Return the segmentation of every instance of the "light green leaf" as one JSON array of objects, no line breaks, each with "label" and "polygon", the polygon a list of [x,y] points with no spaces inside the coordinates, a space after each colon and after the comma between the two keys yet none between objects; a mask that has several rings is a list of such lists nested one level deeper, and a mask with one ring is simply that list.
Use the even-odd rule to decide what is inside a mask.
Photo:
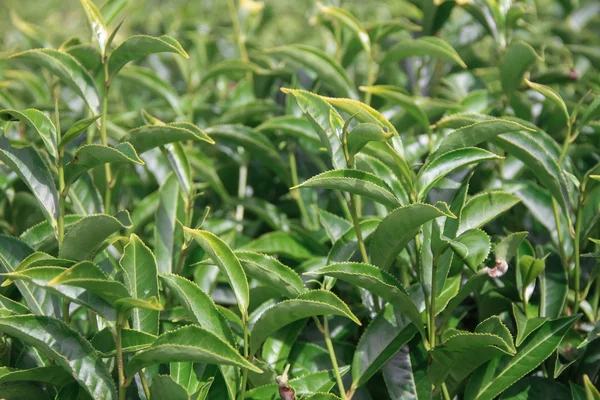
[{"label": "light green leaf", "polygon": [[548,321],[548,317],[538,317],[528,318],[519,308],[514,302],[512,305],[513,315],[516,323],[517,333],[515,343],[517,347],[520,347],[524,340],[547,321]]},{"label": "light green leaf", "polygon": [[486,259],[489,253],[491,246],[490,238],[486,233],[479,229],[471,229],[461,233],[455,240],[457,242],[465,246],[468,254],[464,255],[455,252],[462,260],[465,264],[475,272],[477,272],[480,266]]},{"label": "light green leaf", "polygon": [[527,86],[545,96],[549,100],[555,104],[564,116],[564,123],[568,125],[570,117],[569,112],[565,103],[561,96],[554,90],[548,86],[532,82],[527,79],[524,80]]},{"label": "light green leaf", "polygon": [[131,220],[128,211],[121,211],[113,216],[102,214],[92,215],[81,219],[73,224],[65,233],[64,244],[59,253],[59,257],[67,259],[79,261],[87,259],[92,256],[94,252],[102,243],[107,238],[112,234],[122,229],[128,229],[132,227]]},{"label": "light green leaf", "polygon": [[36,109],[30,108],[22,111],[18,111],[10,109],[0,110],[0,120],[7,121],[20,121],[25,124],[36,130],[52,158],[56,159],[58,155],[57,146],[57,134],[55,125],[47,115]]},{"label": "light green leaf", "polygon": [[162,79],[157,73],[150,69],[139,67],[130,67],[119,74],[119,78],[124,78],[137,84],[164,98],[169,104],[177,115],[183,117],[182,102],[175,88],[168,82]]},{"label": "light green leaf", "polygon": [[528,234],[528,232],[517,232],[509,235],[502,239],[496,246],[494,250],[495,256],[496,259],[503,260],[508,263],[517,253],[519,247],[522,242]]},{"label": "light green leaf", "polygon": [[58,146],[60,149],[64,149],[69,143],[75,139],[81,134],[93,123],[102,116],[100,115],[96,115],[91,117],[85,118],[76,122],[62,135],[61,140]]},{"label": "light green leaf", "polygon": [[[126,328],[121,328],[122,342],[122,350],[124,354],[133,353],[147,348],[156,340],[157,336],[140,331]],[[112,329],[108,327],[97,332],[92,339],[91,343],[96,350],[101,356],[107,358],[116,356],[116,344]]]},{"label": "light green leaf", "polygon": [[144,163],[138,156],[135,150],[130,143],[119,143],[115,148],[98,144],[88,144],[78,148],[74,155],[72,160],[65,166],[65,185],[70,185],[76,181],[79,177],[91,169],[101,165],[109,163],[113,164],[126,163],[133,163],[143,165]]},{"label": "light green leaf", "polygon": [[280,329],[289,324],[298,320],[314,316],[327,315],[335,315],[347,317],[356,323],[360,325],[360,321],[354,315],[345,303],[332,293],[324,290],[314,290],[302,294],[297,298],[280,302],[268,309],[261,315],[252,328],[250,339],[250,354],[255,354],[258,349],[267,338]]},{"label": "light green leaf", "polygon": [[276,259],[267,255],[245,251],[236,251],[235,254],[240,261],[247,275],[273,288],[289,298],[295,298],[306,290],[302,281],[296,272]]},{"label": "light green leaf", "polygon": [[352,157],[358,153],[368,143],[372,141],[381,142],[385,142],[394,135],[390,132],[385,132],[379,125],[371,123],[363,123],[350,130],[347,135],[347,148],[349,156]]},{"label": "light green leaf", "polygon": [[31,146],[20,148],[14,148],[6,137],[0,135],[0,160],[13,170],[23,181],[29,188],[41,206],[41,210],[53,229],[57,227],[57,220],[59,211],[58,202],[58,193],[51,174],[47,166],[35,148]]},{"label": "light green leaf", "polygon": [[334,243],[346,232],[352,227],[352,223],[349,221],[339,216],[313,206],[319,217],[319,221],[325,230],[328,236],[332,243]]},{"label": "light green leaf", "polygon": [[234,75],[242,75],[245,73],[250,72],[257,75],[266,75],[271,72],[250,61],[238,60],[224,60],[211,65],[210,69],[203,76],[199,83],[200,86],[204,85],[208,80],[221,75],[229,76]]},{"label": "light green leaf", "polygon": [[155,53],[162,53],[166,52],[179,54],[186,58],[190,58],[177,40],[170,36],[166,35],[158,37],[153,37],[145,35],[135,35],[128,38],[111,52],[108,62],[108,73],[111,78],[115,76],[122,67],[129,62]]},{"label": "light green leaf", "polygon": [[489,192],[479,194],[472,197],[465,205],[462,211],[460,226],[458,232],[459,235],[470,229],[480,228],[518,203],[520,199],[514,195],[504,192]]},{"label": "light green leaf", "polygon": [[127,376],[132,378],[141,369],[151,365],[175,362],[195,362],[207,364],[232,365],[247,369],[258,373],[262,371],[242,357],[233,347],[210,331],[194,325],[189,325],[179,329],[165,333],[158,337],[150,347],[138,353],[129,360],[126,369]]},{"label": "light green leaf", "polygon": [[421,225],[435,218],[442,216],[455,217],[446,213],[435,207],[427,204],[420,204],[418,203],[407,206],[398,208],[390,213],[382,220],[374,234],[371,244],[371,259],[374,264],[385,270],[389,268],[402,249],[412,240],[418,232]]},{"label": "light green leaf", "polygon": [[542,273],[545,268],[545,263],[544,259],[537,259],[529,255],[524,255],[519,258],[519,262],[518,264],[523,286],[526,287],[533,283],[538,276]]},{"label": "light green leaf", "polygon": [[98,44],[102,56],[104,55],[108,38],[108,31],[102,15],[98,9],[95,5],[91,0],[79,0],[86,14],[88,21],[91,26],[92,32]]},{"label": "light green leaf", "polygon": [[415,39],[407,39],[399,41],[396,45],[389,49],[381,63],[383,65],[410,57],[425,56],[438,57],[450,61],[454,61],[463,68],[468,67],[451,45],[439,38],[426,36]]},{"label": "light green leaf", "polygon": [[50,317],[42,316],[25,315],[0,318],[0,331],[16,338],[43,351],[46,355],[75,378],[92,398],[108,400],[117,400],[116,389],[112,378],[107,368],[101,361],[93,347],[79,333],[72,330],[61,321]]},{"label": "light green leaf", "polygon": [[[123,271],[124,281],[132,297],[147,300],[159,297],[158,284],[158,276],[156,260],[152,252],[141,240],[137,235],[132,234],[128,243],[123,250],[123,255],[119,263]],[[156,335],[159,333],[159,314],[157,310],[152,310],[135,308],[133,311],[133,329]]]},{"label": "light green leaf", "polygon": [[22,381],[35,381],[50,384],[57,387],[61,387],[70,383],[73,382],[73,378],[69,373],[59,366],[48,366],[46,367],[42,367],[26,369],[14,369],[6,367],[0,367],[0,385],[4,385],[7,383]]},{"label": "light green leaf", "polygon": [[240,262],[231,249],[224,241],[209,231],[189,229],[188,227],[184,228],[185,233],[198,242],[198,243],[210,257],[219,268],[226,278],[233,290],[238,303],[238,307],[244,320],[246,320],[249,301],[249,292],[247,279]]},{"label": "light green leaf", "polygon": [[320,3],[317,3],[320,12],[336,20],[353,31],[359,40],[368,56],[371,57],[371,43],[369,35],[367,31],[358,19],[348,11],[342,8],[333,6],[327,6]]},{"label": "light green leaf", "polygon": [[363,171],[352,169],[334,169],[336,170],[327,171],[313,177],[299,185],[291,189],[297,189],[305,187],[310,187],[323,188],[335,190],[341,190],[368,198],[391,208],[397,207],[401,205],[399,201],[385,182],[373,174]]},{"label": "light green leaf", "polygon": [[301,260],[307,259],[313,257],[314,254],[287,232],[277,231],[267,233],[239,248],[241,250],[248,251],[276,256],[284,256],[292,259]]}]

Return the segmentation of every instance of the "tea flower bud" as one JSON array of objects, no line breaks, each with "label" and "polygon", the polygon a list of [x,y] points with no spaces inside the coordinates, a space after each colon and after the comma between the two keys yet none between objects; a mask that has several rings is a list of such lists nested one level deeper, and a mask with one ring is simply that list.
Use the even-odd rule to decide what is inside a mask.
[{"label": "tea flower bud", "polygon": [[487,268],[487,272],[489,276],[494,278],[503,276],[507,271],[508,269],[508,264],[505,260],[501,259],[496,259],[494,268]]}]

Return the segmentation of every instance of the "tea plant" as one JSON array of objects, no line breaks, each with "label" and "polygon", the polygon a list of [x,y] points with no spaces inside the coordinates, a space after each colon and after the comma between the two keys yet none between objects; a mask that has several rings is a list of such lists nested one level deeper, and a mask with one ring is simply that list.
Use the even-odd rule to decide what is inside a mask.
[{"label": "tea plant", "polygon": [[600,217],[600,141],[599,7],[595,2],[455,0],[352,4],[312,3],[307,15],[285,11],[280,3],[239,0],[213,4],[218,12],[207,27],[176,6],[155,25],[150,1],[129,26],[127,0],[110,0],[100,7],[91,0],[80,0],[81,37],[67,37],[58,27],[51,33],[27,21],[17,8],[10,13],[13,37],[0,62],[0,222],[0,399],[315,399],[599,399],[600,314],[599,221]]}]

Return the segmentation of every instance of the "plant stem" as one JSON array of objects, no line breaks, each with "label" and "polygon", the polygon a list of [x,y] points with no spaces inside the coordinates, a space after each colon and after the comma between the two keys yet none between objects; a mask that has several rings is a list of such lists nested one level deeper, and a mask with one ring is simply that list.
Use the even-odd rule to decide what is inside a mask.
[{"label": "plant stem", "polygon": [[[108,95],[110,84],[108,74],[108,65],[105,59],[104,61],[105,81],[105,86],[102,98],[101,134],[101,145],[108,146],[107,133],[107,125],[108,103]],[[110,214],[110,209],[112,193],[112,174],[110,164],[106,162],[105,166],[106,184],[105,191],[104,206],[106,214]]]},{"label": "plant stem", "polygon": [[559,250],[559,254],[565,269],[568,274],[569,264],[566,255],[565,251],[563,231],[557,201],[552,197],[553,210],[556,228],[558,243]]},{"label": "plant stem", "polygon": [[436,323],[435,319],[436,315],[436,285],[436,281],[437,281],[436,277],[435,268],[433,268],[432,274],[431,291],[429,305],[429,325],[428,329],[430,346],[435,348],[436,336]]},{"label": "plant stem", "polygon": [[358,217],[358,212],[356,204],[356,199],[354,194],[350,194],[350,211],[355,230],[355,232],[359,245],[360,252],[364,263],[368,264],[369,260],[363,238]]},{"label": "plant stem", "polygon": [[[249,338],[248,325],[247,316],[243,316],[244,334],[244,357],[250,361],[249,356]],[[242,371],[242,384],[240,394],[238,398],[240,400],[244,400],[246,391],[248,371],[245,367]]]},{"label": "plant stem", "polygon": [[527,317],[528,311],[527,313],[528,307],[527,290],[527,286],[524,286],[522,290],[523,309],[524,311],[525,316]]},{"label": "plant stem", "polygon": [[149,388],[145,374],[145,369],[143,369],[139,371],[138,375],[139,375],[143,390],[146,397],[146,400],[150,400],[151,393]]},{"label": "plant stem", "polygon": [[[306,228],[310,230],[315,230],[307,210],[306,206],[299,190],[294,190],[290,192],[297,204],[300,211],[302,220]],[[297,167],[294,145],[290,145],[288,148],[291,177],[293,188],[299,184],[298,180]]]},{"label": "plant stem", "polygon": [[442,394],[444,400],[451,400],[451,397],[449,393],[446,385],[445,382],[441,384]]},{"label": "plant stem", "polygon": [[63,320],[67,326],[68,325],[70,324],[70,316],[69,311],[70,305],[70,301],[69,301],[65,299],[63,301]]},{"label": "plant stem", "polygon": [[126,400],[126,383],[124,373],[123,355],[122,348],[122,325],[119,320],[116,325],[116,342],[117,364],[118,369],[119,391],[119,400]]},{"label": "plant stem", "polygon": [[[227,0],[230,17],[232,21],[234,33],[240,55],[240,58],[244,61],[249,61],[247,50],[245,44],[245,35],[243,35],[241,31],[236,7],[235,0]],[[251,88],[253,88],[253,75],[250,71],[246,73],[246,78]]]},{"label": "plant stem", "polygon": [[323,331],[324,336],[328,351],[329,352],[336,379],[340,394],[341,400],[347,400],[346,394],[344,388],[336,357],[331,339],[329,330],[327,316],[324,316]]},{"label": "plant stem", "polygon": [[559,166],[562,166],[562,164],[568,152],[568,150],[571,140],[572,127],[570,121],[568,121],[567,126],[567,133],[561,149],[561,153],[560,153],[558,162]]},{"label": "plant stem", "polygon": [[[59,181],[59,211],[57,224],[59,249],[61,249],[63,244],[64,234],[65,199],[66,195],[64,172],[64,150],[61,149],[58,151],[57,166]],[[57,133],[57,143],[60,143],[61,139],[60,114],[59,113],[59,98],[57,93],[55,105],[55,112],[56,122],[55,122]]]},{"label": "plant stem", "polygon": [[[374,83],[376,77],[375,76],[375,63],[372,54],[368,54],[368,67],[367,86],[372,86]],[[364,102],[368,105],[370,105],[372,95],[370,91],[369,91],[365,93],[365,95]]]},{"label": "plant stem", "polygon": [[584,193],[580,190],[579,202],[576,213],[575,229],[574,248],[574,259],[575,263],[574,274],[574,278],[575,302],[573,310],[573,314],[577,314],[579,308],[580,296],[580,241],[582,221],[583,199]]},{"label": "plant stem", "polygon": [[[241,200],[245,199],[247,186],[248,168],[247,163],[245,159],[245,151],[242,149],[239,150],[244,159],[241,164],[239,168],[238,185],[238,198]],[[244,215],[244,207],[242,204],[238,204],[236,208],[235,219],[238,223],[236,228],[237,232],[241,232],[243,228],[242,222]]]}]

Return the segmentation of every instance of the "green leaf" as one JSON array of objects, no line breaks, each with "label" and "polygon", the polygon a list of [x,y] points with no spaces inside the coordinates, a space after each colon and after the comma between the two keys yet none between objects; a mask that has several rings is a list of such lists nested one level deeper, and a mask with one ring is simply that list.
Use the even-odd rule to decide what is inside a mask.
[{"label": "green leaf", "polygon": [[352,169],[334,169],[336,170],[327,171],[313,177],[299,185],[292,188],[293,189],[308,187],[324,188],[328,189],[344,191],[371,199],[388,207],[393,208],[400,206],[400,202],[393,193],[390,187],[382,180],[376,176],[368,172]]},{"label": "green leaf", "polygon": [[152,378],[152,383],[150,391],[150,395],[154,398],[166,398],[174,400],[190,400],[190,396],[186,389],[180,384],[174,381],[172,377],[168,375],[157,375]]},{"label": "green leaf", "polygon": [[347,147],[349,156],[352,157],[360,152],[363,147],[368,143],[372,141],[379,142],[385,142],[394,135],[390,132],[385,132],[379,125],[371,123],[364,123],[357,126],[348,132],[347,139]]},{"label": "green leaf", "polygon": [[462,211],[461,220],[458,232],[459,235],[468,230],[479,228],[483,226],[518,203],[520,199],[512,194],[504,192],[490,192],[478,194],[472,197],[465,205]]},{"label": "green leaf", "polygon": [[440,155],[459,148],[476,146],[481,143],[488,141],[497,136],[504,133],[530,129],[519,123],[503,119],[478,120],[470,117],[470,114],[459,114],[444,118],[437,123],[437,126],[441,128],[458,128],[442,139],[436,151],[429,157],[428,161],[434,159]]},{"label": "green leaf", "polygon": [[515,343],[518,348],[527,337],[545,323],[549,319],[546,317],[537,317],[529,318],[521,311],[517,305],[513,303],[512,305],[513,315],[516,323],[517,333]]},{"label": "green leaf", "polygon": [[390,274],[383,270],[371,265],[360,263],[340,263],[327,266],[307,273],[310,275],[323,275],[330,276],[351,283],[351,284],[365,289],[382,298],[392,304],[407,316],[423,336],[426,337],[420,313],[417,307],[412,301],[406,289]]},{"label": "green leaf", "polygon": [[565,103],[561,96],[557,92],[551,88],[547,86],[529,81],[528,79],[524,79],[527,86],[536,91],[540,93],[544,96],[549,100],[555,104],[555,105],[560,111],[564,116],[564,120],[565,124],[569,124],[570,117],[569,112]]},{"label": "green leaf", "polygon": [[250,61],[238,60],[224,60],[210,65],[210,69],[202,77],[199,83],[200,86],[204,85],[208,80],[221,75],[229,76],[234,75],[242,75],[245,73],[250,72],[257,75],[267,75],[271,72]]},{"label": "green leaf", "polygon": [[88,21],[91,26],[92,32],[97,42],[102,56],[104,56],[105,51],[107,46],[108,35],[108,31],[102,15],[98,9],[95,5],[91,0],[79,0],[86,14]]},{"label": "green leaf", "polygon": [[466,68],[467,66],[450,44],[436,37],[431,37],[427,36],[416,39],[407,39],[399,41],[396,45],[389,49],[381,63],[383,65],[410,57],[425,56],[438,57],[449,61],[453,61],[460,65],[462,68]]},{"label": "green leaf", "polygon": [[[147,348],[157,339],[157,336],[140,331],[126,328],[121,329],[122,350],[124,354],[134,353]],[[116,356],[116,346],[115,337],[111,328],[108,327],[101,330],[95,334],[91,341],[91,343],[96,350],[101,356],[107,358]]]},{"label": "green leaf", "polygon": [[315,130],[319,136],[323,145],[327,148],[332,160],[333,167],[337,169],[343,168],[347,165],[342,143],[341,136],[344,123],[342,118],[332,105],[327,102],[326,99],[316,94],[301,90],[282,88],[283,93],[293,95],[304,114],[312,124]]},{"label": "green leaf", "polygon": [[186,123],[174,123],[162,125],[148,125],[139,127],[129,131],[119,140],[122,142],[128,142],[134,147],[139,155],[153,148],[165,145],[169,143],[192,140],[195,141],[203,141],[214,145],[214,142],[206,133],[193,125]]},{"label": "green leaf", "polygon": [[433,349],[429,354],[432,360],[427,372],[433,384],[437,386],[445,381],[451,391],[456,388],[462,381],[481,365],[494,357],[504,354],[511,356],[516,353],[510,333],[496,315],[478,325],[474,333],[458,331],[445,340],[442,344]]},{"label": "green leaf", "polygon": [[75,139],[81,134],[92,124],[99,118],[102,116],[100,115],[96,115],[91,117],[85,118],[76,122],[62,135],[60,143],[58,145],[59,149],[63,149],[71,142]]},{"label": "green leaf", "polygon": [[[348,261],[353,255],[359,247],[355,229],[352,225],[338,240],[334,242],[327,258],[327,263],[342,262]],[[369,239],[375,231],[381,221],[381,219],[373,218],[363,220],[359,223],[361,232],[365,241]]]},{"label": "green leaf", "polygon": [[174,175],[169,175],[162,185],[159,190],[159,201],[158,208],[155,215],[155,228],[154,233],[156,258],[159,272],[163,273],[180,272],[176,271],[181,255],[181,248],[183,244],[183,232],[182,225],[177,221],[185,221],[185,206],[178,181]]},{"label": "green leaf", "polygon": [[207,364],[232,365],[247,369],[258,373],[263,372],[243,358],[233,347],[210,331],[195,325],[190,325],[162,334],[154,341],[150,347],[138,353],[129,360],[126,369],[127,376],[132,378],[139,370],[151,365],[175,362],[194,362]]},{"label": "green leaf", "polygon": [[178,116],[183,117],[182,102],[175,88],[168,82],[159,77],[157,73],[150,69],[138,67],[130,67],[118,74],[120,79],[124,78],[143,87],[164,98]]},{"label": "green leaf", "polygon": [[256,131],[264,133],[279,132],[288,137],[288,136],[296,138],[302,141],[304,140],[317,147],[321,146],[321,142],[319,137],[313,128],[312,123],[305,118],[287,115],[270,118],[255,128]]},{"label": "green leaf", "polygon": [[15,301],[1,295],[0,296],[0,309],[8,310],[13,313],[19,315],[26,314],[31,314],[31,311],[25,306]]},{"label": "green leaf", "polygon": [[568,292],[569,292],[567,271],[556,258],[553,262],[549,262],[540,277],[540,317],[558,318],[561,314],[567,299]]},{"label": "green leaf", "polygon": [[235,254],[240,261],[245,271],[248,276],[255,279],[268,286],[270,286],[288,298],[295,298],[306,290],[302,281],[296,272],[276,259],[267,255],[245,251],[236,251]]},{"label": "green leaf", "polygon": [[312,257],[313,253],[288,233],[280,231],[276,231],[267,233],[239,248],[240,250],[249,251],[257,253],[263,253],[276,256],[284,256],[288,258],[299,260],[304,260]]},{"label": "green leaf", "polygon": [[419,190],[418,195],[418,199],[423,199],[432,187],[433,187],[444,177],[456,169],[469,165],[482,162],[502,158],[497,155],[482,149],[472,147],[468,147],[447,152],[437,157],[433,161],[426,164],[419,172],[417,177]]},{"label": "green leaf", "polygon": [[411,204],[411,205],[399,208],[391,212],[381,221],[374,234],[371,244],[371,257],[373,264],[387,271],[400,252],[417,234],[421,225],[435,218],[442,216],[447,216],[454,217],[453,215],[449,215],[437,208],[427,204]]},{"label": "green leaf", "polygon": [[356,17],[346,10],[342,8],[333,6],[326,6],[320,3],[317,3],[320,12],[338,21],[342,24],[350,29],[357,36],[363,47],[367,55],[371,58],[371,43],[369,35],[367,31]]},{"label": "green leaf", "polygon": [[158,37],[153,37],[145,35],[135,35],[128,38],[111,52],[108,62],[108,74],[111,78],[115,76],[121,68],[131,61],[156,53],[176,53],[186,58],[190,58],[177,40],[170,36],[166,35]]},{"label": "green leaf", "polygon": [[106,239],[112,234],[122,229],[128,229],[132,227],[131,220],[128,211],[119,211],[115,216],[111,216],[104,214],[99,214],[86,217],[76,222],[66,231],[64,239],[64,244],[59,253],[59,257],[67,259],[79,261],[88,259],[92,256],[94,252],[102,243]]},{"label": "green leaf", "polygon": [[48,69],[69,87],[77,93],[90,108],[94,114],[98,114],[100,109],[100,100],[99,95],[93,80],[85,69],[74,57],[67,53],[52,49],[34,49],[15,54],[9,57],[32,62]]},{"label": "green leaf", "polygon": [[327,315],[334,315],[343,316],[350,319],[360,325],[360,321],[354,315],[350,310],[347,305],[331,292],[323,290],[315,290],[303,293],[296,299],[282,301],[267,309],[258,319],[255,323],[252,329],[250,339],[250,354],[254,355],[262,343],[271,335],[280,329],[289,324],[298,320],[314,316]]},{"label": "green leaf", "polygon": [[4,385],[7,383],[22,381],[33,381],[46,383],[57,387],[61,387],[70,383],[73,382],[73,377],[61,367],[57,366],[48,366],[21,370],[4,367],[0,367],[0,384]]},{"label": "green leaf", "polygon": [[[43,221],[24,232],[20,237],[23,241],[33,248],[39,251],[47,251],[45,252],[56,250],[58,247],[54,229],[48,221]],[[65,229],[67,229],[75,223],[83,218],[83,216],[75,215],[65,215]]]},{"label": "green leaf", "polygon": [[519,258],[519,262],[518,264],[523,286],[526,287],[533,283],[538,276],[542,273],[545,268],[545,263],[544,259],[537,259],[533,257],[528,255],[524,255]]},{"label": "green leaf", "polygon": [[274,145],[269,140],[265,135],[250,128],[242,125],[218,125],[210,127],[205,132],[220,142],[223,140],[231,142],[236,145],[244,148],[256,157],[263,159],[267,167],[271,169],[287,184],[291,182],[287,165],[282,159]]},{"label": "green leaf", "polygon": [[16,338],[43,351],[48,357],[74,377],[86,390],[89,395],[96,399],[117,400],[117,395],[113,380],[107,368],[102,362],[89,342],[62,322],[56,319],[44,316],[23,315],[0,318],[0,331]]},{"label": "green leaf", "polygon": [[391,399],[395,400],[404,399],[431,399],[431,384],[426,371],[429,360],[424,349],[420,346],[404,345],[382,368],[383,377]]},{"label": "green leaf", "polygon": [[504,92],[509,97],[522,85],[524,75],[534,61],[539,60],[539,57],[533,48],[528,44],[522,41],[516,40],[511,45],[502,58],[502,62],[500,68],[500,78]]},{"label": "green leaf", "polygon": [[352,227],[352,223],[345,219],[334,214],[330,213],[315,206],[313,206],[319,217],[319,221],[325,230],[328,236],[332,243],[334,243],[346,232]]},{"label": "green leaf", "polygon": [[496,246],[494,250],[496,260],[497,259],[506,261],[508,264],[512,259],[517,253],[519,247],[522,242],[528,234],[528,232],[517,232],[509,235],[502,239]]},{"label": "green leaf", "polygon": [[[128,243],[123,250],[123,255],[119,263],[123,271],[124,282],[132,297],[147,300],[159,297],[157,263],[152,251],[145,245],[137,235],[132,234]],[[137,308],[133,310],[133,329],[156,335],[159,333],[159,313],[155,310],[141,309]]]},{"label": "green leaf", "polygon": [[469,268],[476,272],[478,271],[480,265],[487,259],[491,246],[490,238],[486,233],[479,229],[470,229],[460,234],[455,240],[457,242],[465,246],[467,250],[467,254],[463,255],[456,252],[456,253]]},{"label": "green leaf", "polygon": [[[288,384],[294,391],[297,396],[308,396],[320,393],[324,393],[330,391],[335,384],[336,378],[335,374],[333,370],[328,370],[307,374],[303,376],[289,380]],[[278,386],[275,382],[274,384],[266,385],[255,388],[246,392],[245,400],[258,400],[271,399],[278,391]],[[340,367],[340,375],[343,376],[349,369],[348,367]]]},{"label": "green leaf", "polygon": [[299,44],[294,44],[265,50],[266,53],[283,59],[295,65],[301,66],[311,71],[327,86],[335,93],[339,93],[344,97],[348,97],[354,99],[358,98],[354,84],[342,66],[334,59],[319,49],[311,46]]},{"label": "green leaf", "polygon": [[503,356],[494,362],[494,359],[486,366],[479,369],[474,373],[465,390],[465,399],[489,399],[498,395],[536,367],[551,355],[559,345],[566,333],[580,317],[579,315],[547,321],[534,333],[527,338],[514,356]]},{"label": "green leaf", "polygon": [[74,155],[72,160],[65,166],[64,175],[65,173],[65,183],[67,186],[72,184],[82,175],[91,169],[104,164],[133,163],[143,165],[144,163],[138,156],[135,150],[130,143],[120,143],[115,148],[98,144],[88,144],[78,148]]},{"label": "green leaf", "polygon": [[196,240],[207,254],[219,268],[224,275],[234,291],[243,320],[246,320],[249,301],[249,292],[247,279],[240,262],[231,249],[224,241],[212,233],[207,231],[190,229],[186,227],[184,230],[186,235]]},{"label": "green leaf", "polygon": [[58,155],[57,146],[57,133],[55,125],[47,115],[36,109],[30,108],[22,111],[18,111],[10,109],[0,110],[0,120],[7,121],[20,121],[25,124],[34,129],[39,135],[52,158],[56,159]]},{"label": "green leaf", "polygon": [[57,227],[57,221],[59,210],[58,193],[51,174],[47,166],[37,151],[31,146],[20,148],[12,147],[9,141],[6,137],[0,136],[0,160],[13,170],[23,181],[29,188],[40,204],[43,213],[53,229]]}]

